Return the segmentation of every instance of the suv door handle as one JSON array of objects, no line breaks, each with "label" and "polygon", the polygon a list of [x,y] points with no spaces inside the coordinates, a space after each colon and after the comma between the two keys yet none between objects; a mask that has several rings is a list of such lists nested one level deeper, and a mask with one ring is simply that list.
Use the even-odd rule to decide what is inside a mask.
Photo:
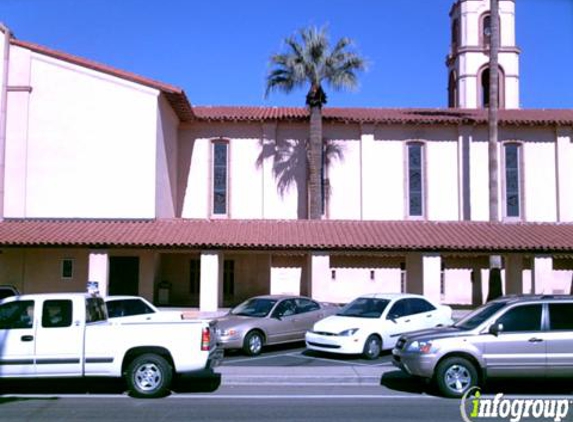
[{"label": "suv door handle", "polygon": [[534,337],[534,338],[529,339],[528,341],[532,343],[538,343],[543,341],[543,339],[537,338]]}]

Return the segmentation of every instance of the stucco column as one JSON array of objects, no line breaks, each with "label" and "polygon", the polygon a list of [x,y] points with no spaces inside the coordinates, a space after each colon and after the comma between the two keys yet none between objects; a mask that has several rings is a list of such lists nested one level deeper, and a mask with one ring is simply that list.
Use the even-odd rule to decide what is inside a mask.
[{"label": "stucco column", "polygon": [[107,251],[92,251],[89,253],[88,264],[88,282],[97,282],[99,292],[101,296],[107,296],[109,285],[109,255]]},{"label": "stucco column", "polygon": [[327,300],[328,296],[328,285],[330,278],[330,254],[323,252],[310,252],[308,256],[308,275],[309,277],[308,290],[307,294],[317,300]]},{"label": "stucco column", "polygon": [[153,302],[154,298],[154,291],[155,279],[159,262],[158,258],[158,254],[152,251],[143,251],[140,255],[140,267],[138,291],[140,295]]},{"label": "stucco column", "polygon": [[505,294],[523,294],[523,259],[522,255],[518,254],[510,254],[505,256]]},{"label": "stucco column", "polygon": [[533,260],[533,267],[532,290],[533,293],[538,294],[551,293],[550,288],[553,278],[553,261],[551,256],[536,256]]},{"label": "stucco column", "polygon": [[573,172],[572,168],[573,158],[573,137],[571,128],[563,128],[559,127],[556,131],[556,169],[557,191],[557,217],[558,221],[568,222],[573,221]]},{"label": "stucco column", "polygon": [[217,312],[221,298],[222,290],[223,267],[222,269],[223,261],[221,252],[217,251],[202,251],[200,259],[200,296],[199,307],[201,312]]},{"label": "stucco column", "polygon": [[434,254],[408,253],[406,257],[406,292],[422,295],[441,303],[440,286],[442,258],[438,255]]}]

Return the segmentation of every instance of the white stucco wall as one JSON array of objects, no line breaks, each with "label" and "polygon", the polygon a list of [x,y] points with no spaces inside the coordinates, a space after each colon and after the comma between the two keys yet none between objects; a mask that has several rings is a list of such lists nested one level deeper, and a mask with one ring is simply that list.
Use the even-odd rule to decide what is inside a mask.
[{"label": "white stucco wall", "polygon": [[157,153],[156,166],[156,217],[168,218],[177,216],[178,210],[178,130],[179,120],[172,108],[164,97],[160,95],[158,103],[157,124],[157,144],[156,149]]},{"label": "white stucco wall", "polygon": [[[157,91],[94,71],[50,58],[12,46],[13,56],[10,64],[16,69],[29,62],[29,72],[10,72],[29,81],[32,90],[29,96],[29,103],[20,102],[8,109],[8,121],[11,126],[10,135],[24,128],[27,132],[26,136],[8,137],[7,142],[6,173],[6,217],[27,217],[146,218],[155,217],[155,177],[156,159]],[[21,121],[22,113],[28,117],[25,123]]]}]

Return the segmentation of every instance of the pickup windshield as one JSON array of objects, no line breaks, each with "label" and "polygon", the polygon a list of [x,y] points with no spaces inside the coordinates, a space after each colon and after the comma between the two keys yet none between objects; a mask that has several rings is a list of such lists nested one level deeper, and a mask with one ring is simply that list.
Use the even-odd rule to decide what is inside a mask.
[{"label": "pickup windshield", "polygon": [[277,302],[277,299],[261,298],[252,298],[242,303],[231,310],[230,313],[234,315],[256,317],[262,318],[267,316],[273,308]]},{"label": "pickup windshield", "polygon": [[460,329],[465,330],[471,330],[477,327],[506,305],[506,302],[502,301],[499,301],[488,303],[478,308],[454,324],[453,326]]},{"label": "pickup windshield", "polygon": [[370,298],[358,298],[343,307],[341,311],[335,315],[349,317],[372,318],[379,318],[390,301],[386,299]]}]

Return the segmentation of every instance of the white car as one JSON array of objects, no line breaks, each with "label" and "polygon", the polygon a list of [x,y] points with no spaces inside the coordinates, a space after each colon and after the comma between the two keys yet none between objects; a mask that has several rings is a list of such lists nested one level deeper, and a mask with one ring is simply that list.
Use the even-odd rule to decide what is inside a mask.
[{"label": "white car", "polygon": [[184,319],[187,319],[184,313],[180,311],[166,310],[160,310],[144,298],[138,296],[112,295],[104,298],[107,309],[109,321],[117,323],[146,322],[146,321],[161,322],[171,322]]},{"label": "white car", "polygon": [[375,293],[362,296],[356,299],[345,306],[335,315],[322,319],[315,324],[312,330],[307,332],[305,338],[307,349],[329,353],[350,354],[361,354],[368,359],[377,359],[383,349],[392,349],[400,336],[404,333],[439,326],[447,326],[452,324],[452,309],[448,306],[438,304],[420,295]]}]

